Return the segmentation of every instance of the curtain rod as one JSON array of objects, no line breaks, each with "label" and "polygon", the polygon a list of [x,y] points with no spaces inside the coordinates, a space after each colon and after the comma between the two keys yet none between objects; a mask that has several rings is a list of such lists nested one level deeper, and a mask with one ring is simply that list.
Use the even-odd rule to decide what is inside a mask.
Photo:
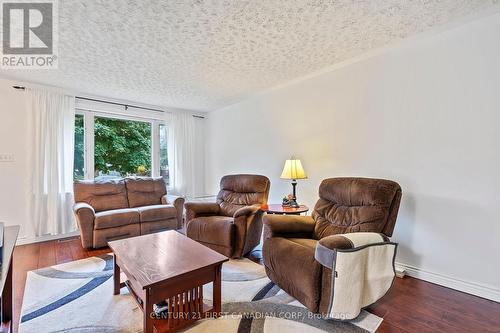
[{"label": "curtain rod", "polygon": [[[170,112],[168,111],[158,109],[143,107],[120,103],[116,102],[112,102],[103,100],[96,99],[84,97],[75,96],[76,99],[91,101],[96,102],[105,103],[115,105],[124,106],[126,111],[130,107],[157,112]],[[27,89],[23,86],[14,85],[13,88],[15,89],[22,90]],[[196,118],[205,119],[205,117],[203,116],[195,115],[191,115]]]}]

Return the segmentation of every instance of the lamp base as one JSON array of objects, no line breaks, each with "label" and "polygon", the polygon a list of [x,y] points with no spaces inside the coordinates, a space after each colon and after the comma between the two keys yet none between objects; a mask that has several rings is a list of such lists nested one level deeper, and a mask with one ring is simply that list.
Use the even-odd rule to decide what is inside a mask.
[{"label": "lamp base", "polygon": [[297,181],[294,179],[292,179],[292,190],[293,200],[296,202],[297,201],[296,192]]}]

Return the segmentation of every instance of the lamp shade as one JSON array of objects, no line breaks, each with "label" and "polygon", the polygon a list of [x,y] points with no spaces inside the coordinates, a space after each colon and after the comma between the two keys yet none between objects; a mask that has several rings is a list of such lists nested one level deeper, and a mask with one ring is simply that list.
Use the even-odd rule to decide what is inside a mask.
[{"label": "lamp shade", "polygon": [[303,168],[300,160],[296,159],[291,159],[286,161],[280,178],[285,179],[305,179],[308,177],[307,176]]}]

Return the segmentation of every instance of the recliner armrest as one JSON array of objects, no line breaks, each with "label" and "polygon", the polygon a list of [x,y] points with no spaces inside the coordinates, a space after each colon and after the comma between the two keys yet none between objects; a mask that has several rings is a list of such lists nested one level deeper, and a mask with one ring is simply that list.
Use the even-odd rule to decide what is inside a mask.
[{"label": "recliner armrest", "polygon": [[338,234],[325,237],[319,240],[316,246],[315,253],[315,259],[325,267],[332,268],[335,258],[335,252],[338,250],[348,250],[365,247],[371,245],[385,243],[389,243],[389,238],[382,234],[373,232],[353,232],[355,233]]},{"label": "recliner armrest", "polygon": [[324,266],[324,270],[331,270],[330,288],[322,291],[322,296],[325,300],[324,305],[320,311],[328,318],[346,320],[356,318],[364,307],[371,305],[384,296],[391,287],[395,277],[395,258],[397,250],[397,243],[390,242],[385,235],[372,232],[354,232],[350,233],[333,235],[320,239],[316,245],[315,254],[315,260]]},{"label": "recliner armrest", "polygon": [[195,218],[201,216],[209,216],[218,215],[220,210],[220,206],[216,203],[200,202],[187,202],[184,206],[186,210],[186,223]]},{"label": "recliner armrest", "polygon": [[238,209],[233,215],[234,220],[233,221],[236,230],[235,235],[234,249],[233,256],[236,257],[241,257],[260,242],[262,231],[262,216],[264,212],[261,208],[261,204],[255,204],[253,205],[245,206]]},{"label": "recliner armrest", "polygon": [[246,206],[242,207],[235,212],[233,216],[235,218],[242,216],[249,216],[257,213],[257,212],[261,211],[261,206],[260,204],[256,204],[254,205]]},{"label": "recliner armrest", "polygon": [[302,237],[311,238],[314,230],[315,222],[311,216],[289,215],[279,215],[267,214],[263,217],[264,231],[264,238],[279,237]]}]

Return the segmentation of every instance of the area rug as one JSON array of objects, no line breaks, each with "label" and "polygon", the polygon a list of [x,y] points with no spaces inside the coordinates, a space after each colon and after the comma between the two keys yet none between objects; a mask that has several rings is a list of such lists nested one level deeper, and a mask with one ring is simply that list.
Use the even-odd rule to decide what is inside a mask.
[{"label": "area rug", "polygon": [[[127,288],[122,288],[120,295],[113,296],[113,260],[111,254],[99,257],[94,257],[28,272],[19,329],[19,333],[36,332],[142,332],[142,312],[129,294]],[[262,266],[247,259],[224,262],[222,272],[222,288],[223,316],[217,319],[205,319],[184,330],[191,333],[198,332],[236,332],[240,333],[261,332],[375,332],[383,319],[365,311],[354,321],[340,322],[321,319],[311,313],[292,297],[286,293],[268,279]],[[209,302],[212,290],[212,284],[204,286],[205,299]]]}]

